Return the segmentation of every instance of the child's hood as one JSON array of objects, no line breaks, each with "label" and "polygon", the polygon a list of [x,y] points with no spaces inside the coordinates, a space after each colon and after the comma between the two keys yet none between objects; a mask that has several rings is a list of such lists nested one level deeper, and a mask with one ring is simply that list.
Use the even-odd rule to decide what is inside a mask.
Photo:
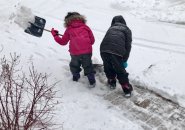
[{"label": "child's hood", "polygon": [[75,27],[80,26],[85,23],[86,23],[86,19],[85,16],[79,14],[75,14],[70,16],[66,18],[65,18],[64,22],[64,26],[66,27],[70,26],[74,26]]},{"label": "child's hood", "polygon": [[111,25],[112,26],[116,23],[120,23],[126,25],[126,21],[124,20],[123,16],[119,15],[114,17],[113,17]]}]

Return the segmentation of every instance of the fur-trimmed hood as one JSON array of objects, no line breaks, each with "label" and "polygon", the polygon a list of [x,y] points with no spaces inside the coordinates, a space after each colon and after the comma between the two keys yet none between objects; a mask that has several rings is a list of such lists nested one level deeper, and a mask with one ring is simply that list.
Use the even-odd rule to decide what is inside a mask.
[{"label": "fur-trimmed hood", "polygon": [[74,12],[69,12],[66,16],[64,20],[64,27],[68,27],[71,23],[71,22],[75,20],[79,20],[83,22],[84,23],[86,23],[86,19],[85,16],[78,14],[80,13]]}]

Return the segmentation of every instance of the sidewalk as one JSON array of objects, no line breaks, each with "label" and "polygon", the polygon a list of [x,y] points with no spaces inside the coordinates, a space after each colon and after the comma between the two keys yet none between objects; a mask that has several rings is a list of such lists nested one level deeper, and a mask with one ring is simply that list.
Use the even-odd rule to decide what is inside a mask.
[{"label": "sidewalk", "polygon": [[144,130],[154,130],[152,129],[159,130],[184,130],[185,128],[185,123],[184,125],[185,119],[185,108],[183,108],[176,104],[170,101],[163,98],[148,90],[139,88],[138,86],[134,86],[134,92],[133,96],[129,99],[124,98],[122,94],[122,91],[118,90],[113,91],[110,93],[104,96],[105,99],[109,101],[114,105],[119,107],[119,109],[123,110],[123,111],[122,115],[127,117],[131,120],[138,123],[142,126]]}]

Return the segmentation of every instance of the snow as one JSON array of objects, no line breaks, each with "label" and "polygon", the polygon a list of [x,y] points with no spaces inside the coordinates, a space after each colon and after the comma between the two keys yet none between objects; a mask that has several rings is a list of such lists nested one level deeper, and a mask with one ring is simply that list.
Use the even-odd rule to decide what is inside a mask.
[{"label": "snow", "polygon": [[14,20],[15,24],[16,23],[25,30],[26,28],[30,26],[30,23],[34,23],[35,19],[34,21],[35,16],[32,14],[31,9],[30,9],[26,7],[22,6],[18,8],[16,13],[14,17],[15,17]]},{"label": "snow", "polygon": [[125,0],[115,0],[117,1],[112,4],[113,7],[118,8],[121,10],[129,11],[130,13],[131,14],[139,18],[146,19],[149,21],[160,21],[174,23],[180,24],[184,24],[184,20],[183,19],[185,16],[184,7],[185,9],[185,1],[183,0],[133,0],[129,1]]},{"label": "snow", "polygon": [[21,55],[21,62],[25,69],[29,66],[30,61],[33,61],[35,68],[41,72],[46,72],[53,75],[51,81],[61,81],[56,87],[59,91],[58,96],[61,97],[62,104],[57,107],[57,114],[55,118],[56,122],[62,123],[65,130],[114,130],[112,129],[121,130],[142,130],[141,124],[134,121],[130,120],[123,116],[123,112],[118,108],[113,106],[103,99],[102,96],[110,91],[97,78],[97,86],[93,89],[87,89],[87,80],[81,72],[81,78],[78,83],[72,82],[69,68],[70,56],[68,50],[68,46],[61,46],[56,43],[50,33],[45,32],[41,38],[34,37],[24,32],[24,28],[29,26],[25,21],[33,20],[33,16],[36,15],[47,19],[46,29],[56,28],[62,33],[64,32],[63,19],[68,11],[77,11],[86,16],[88,24],[94,33],[96,41],[93,47],[93,63],[102,63],[99,53],[99,46],[107,30],[111,23],[113,16],[122,14],[133,33],[133,42],[131,54],[128,63],[127,71],[130,73],[129,77],[132,83],[155,92],[177,103],[181,106],[185,107],[185,79],[185,70],[184,66],[185,62],[185,36],[184,38],[185,30],[184,24],[185,13],[184,9],[185,5],[185,0],[134,0],[130,1],[126,0],[95,0],[91,1],[85,0],[54,0],[50,1],[40,0],[34,2],[30,0],[23,1],[7,0],[1,0],[0,5],[0,25],[1,29],[0,42],[1,57],[15,52]]}]

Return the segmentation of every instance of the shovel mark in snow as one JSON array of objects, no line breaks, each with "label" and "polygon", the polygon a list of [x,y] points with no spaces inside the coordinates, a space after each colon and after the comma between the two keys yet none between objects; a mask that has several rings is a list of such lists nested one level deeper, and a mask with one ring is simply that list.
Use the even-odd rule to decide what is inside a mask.
[{"label": "shovel mark in snow", "polygon": [[52,53],[57,53],[57,52],[54,48],[50,47],[49,46],[48,50],[54,52]]},{"label": "shovel mark in snow", "polygon": [[43,58],[44,60],[45,58],[46,57],[42,54],[38,52],[35,52],[36,55]]},{"label": "shovel mark in snow", "polygon": [[58,60],[61,62],[65,62],[69,63],[70,61],[71,60],[59,58]]},{"label": "shovel mark in snow", "polygon": [[8,37],[8,39],[13,41],[16,42],[16,39],[12,37]]},{"label": "shovel mark in snow", "polygon": [[158,47],[151,45],[146,45],[142,43],[136,42],[134,42],[134,46],[135,45],[142,47],[153,49],[159,50],[163,51],[176,53],[183,54],[184,56],[185,52],[182,48],[182,50],[178,50],[175,48],[168,48],[160,46]]},{"label": "shovel mark in snow", "polygon": [[139,40],[141,40],[139,41],[143,43],[144,42],[149,42],[153,44],[157,44],[161,45],[170,46],[177,47],[177,46],[181,47],[185,47],[185,45],[181,43],[175,43],[169,42],[165,42],[154,40],[145,39],[145,38],[134,37],[134,39]]},{"label": "shovel mark in snow", "polygon": [[28,41],[27,43],[34,46],[37,46],[37,43],[36,42]]},{"label": "shovel mark in snow", "polygon": [[1,44],[0,54],[3,50],[4,46]]}]

